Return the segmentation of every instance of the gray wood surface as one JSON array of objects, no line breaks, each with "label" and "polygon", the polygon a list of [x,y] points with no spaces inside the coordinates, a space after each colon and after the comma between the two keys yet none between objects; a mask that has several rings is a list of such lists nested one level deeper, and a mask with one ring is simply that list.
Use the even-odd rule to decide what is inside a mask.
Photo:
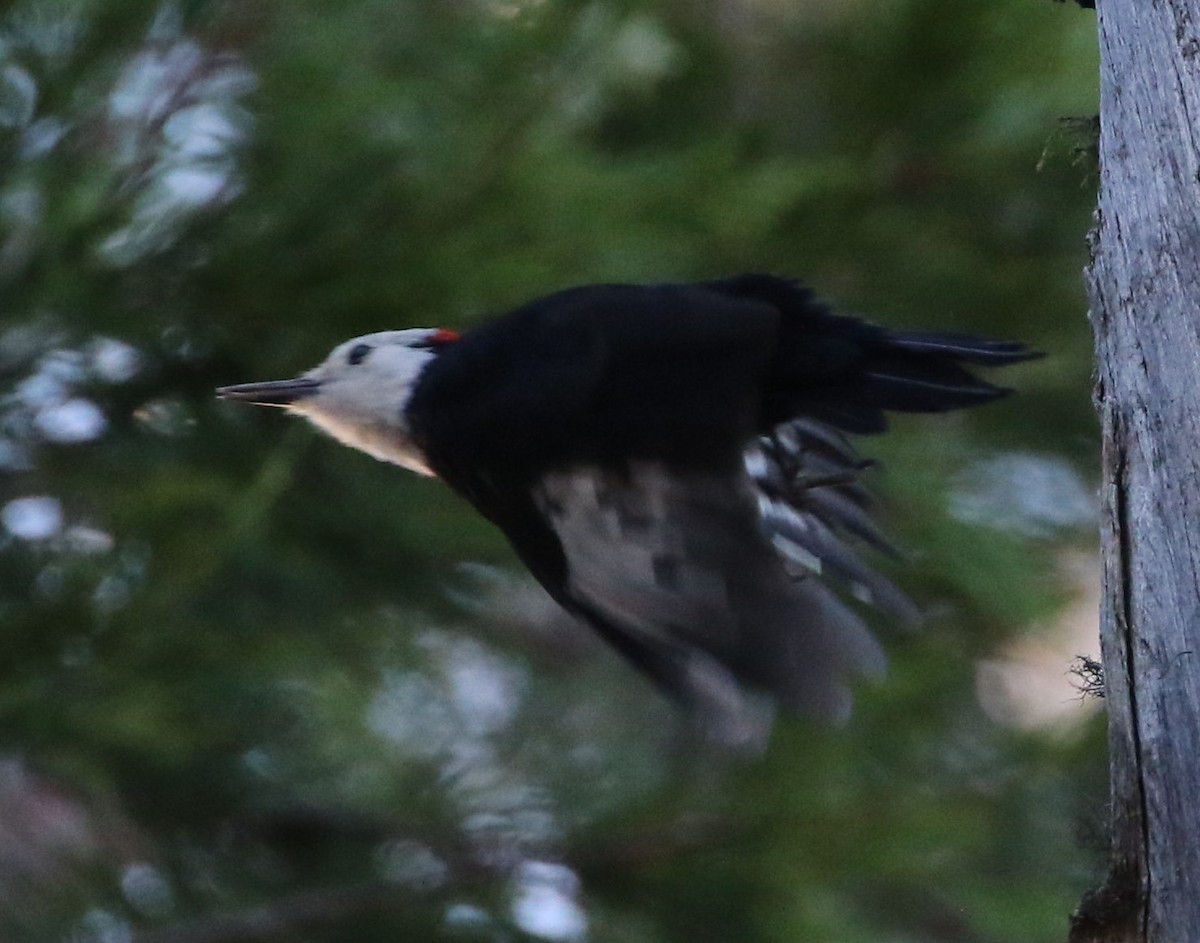
[{"label": "gray wood surface", "polygon": [[1100,195],[1089,280],[1091,315],[1097,350],[1096,398],[1103,433],[1102,549],[1105,585],[1102,632],[1112,768],[1113,870],[1107,886],[1084,899],[1072,933],[1074,943],[1193,943],[1200,940],[1200,0],[1099,0],[1101,58]]}]

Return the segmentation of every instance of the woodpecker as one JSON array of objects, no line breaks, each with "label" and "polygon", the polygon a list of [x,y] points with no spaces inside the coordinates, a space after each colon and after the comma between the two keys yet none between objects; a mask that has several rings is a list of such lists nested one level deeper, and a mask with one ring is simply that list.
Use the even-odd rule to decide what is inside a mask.
[{"label": "woodpecker", "polygon": [[952,333],[891,330],[833,312],[801,283],[754,274],[693,284],[635,285],[607,284],[573,288],[533,301],[460,336],[451,330],[418,328],[367,334],[337,346],[322,364],[295,379],[225,386],[216,392],[222,398],[283,408],[306,418],[341,442],[447,484],[504,533],[522,563],[560,606],[582,621],[669,693],[700,711],[719,712],[748,687],[792,710],[834,719],[847,715],[852,678],[882,672],[884,652],[853,606],[855,599],[907,623],[918,619],[918,610],[899,589],[856,555],[854,543],[892,552],[873,520],[858,473],[864,467],[847,435],[885,432],[885,411],[932,413],[983,404],[1010,392],[974,376],[966,367],[1000,367],[1037,356],[1021,344]]}]

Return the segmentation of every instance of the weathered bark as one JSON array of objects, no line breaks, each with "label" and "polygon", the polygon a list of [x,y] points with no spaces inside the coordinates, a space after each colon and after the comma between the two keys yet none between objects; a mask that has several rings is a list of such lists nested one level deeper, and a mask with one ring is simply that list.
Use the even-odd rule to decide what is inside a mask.
[{"label": "weathered bark", "polygon": [[1102,424],[1104,470],[1102,540],[1105,588],[1102,639],[1111,749],[1113,861],[1108,885],[1085,899],[1073,923],[1072,943],[1186,943],[1200,940],[1200,124],[1200,0],[1103,0],[1098,4],[1101,54],[1100,193],[1089,286],[1098,365],[1096,398]]}]

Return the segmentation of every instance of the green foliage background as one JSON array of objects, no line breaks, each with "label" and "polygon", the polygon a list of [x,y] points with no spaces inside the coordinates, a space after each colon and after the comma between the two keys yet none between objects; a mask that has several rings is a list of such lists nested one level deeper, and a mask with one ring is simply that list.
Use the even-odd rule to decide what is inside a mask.
[{"label": "green foliage background", "polygon": [[[1092,542],[1087,517],[1055,516],[1055,494],[968,520],[948,513],[997,456],[1015,454],[1092,475],[1089,345],[1081,278],[1094,184],[1087,139],[1062,129],[1060,118],[1095,112],[1093,18],[1047,0],[997,2],[693,0],[342,0],[143,2],[139,0],[16,0],[0,16],[0,532],[0,937],[17,940],[468,940],[725,941],[1036,943],[1064,938],[1066,916],[1098,867],[1105,783],[1099,720],[1070,735],[1017,732],[990,719],[975,699],[975,663],[1053,616],[1072,596],[1057,561]],[[702,279],[750,269],[800,275],[842,306],[891,324],[969,330],[1025,339],[1051,355],[1006,376],[1021,396],[971,415],[899,421],[894,436],[861,444],[887,466],[875,479],[889,528],[910,552],[897,577],[936,617],[916,636],[884,632],[894,664],[886,681],[863,692],[849,728],[830,732],[784,718],[764,758],[738,761],[700,747],[668,706],[600,648],[530,628],[538,602],[498,573],[516,567],[502,540],[443,489],[336,446],[284,417],[214,402],[217,384],[294,375],[350,335],[404,325],[466,326],[538,294],[585,281]],[[220,922],[267,905],[276,922]],[[1016,477],[1005,494],[1038,498],[1037,483]]]}]

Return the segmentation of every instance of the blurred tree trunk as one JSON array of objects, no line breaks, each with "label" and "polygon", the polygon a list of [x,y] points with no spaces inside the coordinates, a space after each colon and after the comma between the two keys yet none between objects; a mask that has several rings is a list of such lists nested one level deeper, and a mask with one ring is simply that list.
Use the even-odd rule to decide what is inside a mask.
[{"label": "blurred tree trunk", "polygon": [[1102,612],[1102,640],[1110,731],[1113,859],[1107,886],[1086,896],[1073,921],[1072,943],[1179,943],[1200,940],[1200,123],[1200,0],[1102,0],[1098,5],[1101,55],[1100,110],[1100,193],[1090,272],[1090,301],[1098,364],[1096,399],[1102,425],[1104,474],[1102,536],[1105,594]]}]

